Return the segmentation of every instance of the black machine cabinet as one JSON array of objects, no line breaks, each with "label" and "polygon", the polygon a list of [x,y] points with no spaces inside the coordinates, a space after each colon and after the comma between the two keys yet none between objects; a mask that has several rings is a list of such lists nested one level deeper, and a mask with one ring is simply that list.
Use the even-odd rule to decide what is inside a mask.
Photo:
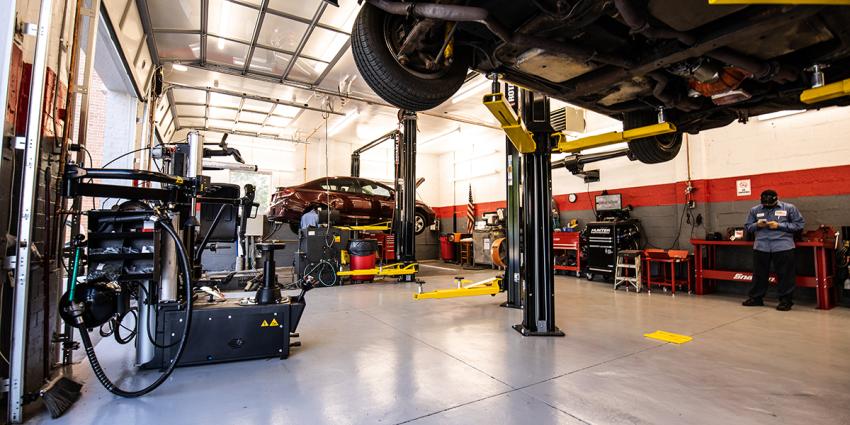
[{"label": "black machine cabinet", "polygon": [[[224,302],[208,302],[196,301],[193,306],[191,329],[187,344],[178,366],[198,365],[232,361],[276,357],[287,358],[290,351],[290,333],[295,331],[305,306],[304,302],[240,306],[237,299]],[[166,362],[174,356],[184,325],[183,320],[184,312],[175,305],[163,307],[156,338],[160,347],[156,349],[154,359],[143,366],[147,368],[156,368],[163,369],[167,366]]]},{"label": "black machine cabinet", "polygon": [[588,223],[582,236],[583,247],[586,257],[583,263],[585,273],[590,277],[595,274],[602,274],[607,280],[613,277],[615,269],[617,255],[619,251],[639,248],[640,243],[639,220],[635,219],[599,221]]}]

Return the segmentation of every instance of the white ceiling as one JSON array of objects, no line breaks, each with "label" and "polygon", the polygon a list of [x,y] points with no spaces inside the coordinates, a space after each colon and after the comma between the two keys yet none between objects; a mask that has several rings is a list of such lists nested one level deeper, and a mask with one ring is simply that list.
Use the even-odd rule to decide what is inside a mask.
[{"label": "white ceiling", "polygon": [[[325,139],[325,126],[338,130],[329,136],[333,140],[361,145],[397,127],[397,109],[379,99],[359,75],[352,57],[348,34],[360,7],[356,0],[342,0],[339,9],[320,0],[141,0],[142,14],[146,13],[169,89],[168,99],[178,131],[174,137],[181,137],[189,129],[212,130],[210,137],[219,137],[220,131],[267,139],[313,142]],[[433,140],[419,146],[418,151],[424,153],[442,153],[454,150],[457,144],[484,139],[504,140],[495,120],[481,104],[481,97],[490,90],[482,76],[475,76],[459,93],[469,92],[463,98],[419,114],[419,142]],[[347,114],[358,114],[339,127]]]}]

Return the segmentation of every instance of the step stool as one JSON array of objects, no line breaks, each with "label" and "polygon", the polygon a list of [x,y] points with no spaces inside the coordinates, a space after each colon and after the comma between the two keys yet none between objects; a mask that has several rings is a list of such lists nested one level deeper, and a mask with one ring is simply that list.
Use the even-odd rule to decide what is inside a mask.
[{"label": "step stool", "polygon": [[[642,251],[638,250],[623,250],[618,252],[616,260],[614,283],[614,290],[617,290],[619,286],[626,285],[627,292],[630,285],[639,293],[642,288]],[[633,274],[630,270],[634,270]]]}]

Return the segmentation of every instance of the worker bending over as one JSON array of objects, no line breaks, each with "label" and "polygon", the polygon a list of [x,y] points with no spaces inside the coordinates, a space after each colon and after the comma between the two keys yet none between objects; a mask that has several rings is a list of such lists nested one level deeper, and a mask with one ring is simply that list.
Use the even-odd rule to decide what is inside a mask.
[{"label": "worker bending over", "polygon": [[773,190],[765,190],[761,195],[761,203],[750,210],[745,227],[748,232],[755,234],[754,251],[754,270],[752,284],[748,299],[743,302],[743,306],[764,306],[763,299],[768,289],[770,268],[772,262],[777,277],[779,302],[776,309],[780,311],[789,311],[793,304],[792,297],[796,286],[794,233],[803,230],[805,221],[798,209],[792,204],[778,200],[777,192]]}]

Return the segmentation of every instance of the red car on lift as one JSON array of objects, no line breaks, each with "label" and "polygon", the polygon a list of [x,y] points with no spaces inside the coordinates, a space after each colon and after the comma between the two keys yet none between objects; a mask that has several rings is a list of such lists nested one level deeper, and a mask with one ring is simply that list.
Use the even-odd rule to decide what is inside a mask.
[{"label": "red car on lift", "polygon": [[[395,197],[394,190],[385,184],[367,179],[351,177],[324,177],[297,186],[281,187],[272,195],[269,213],[269,220],[288,223],[293,232],[297,233],[302,215],[313,208],[328,206],[340,212],[340,225],[371,224],[392,219],[395,206]],[[435,213],[430,207],[416,200],[414,220],[415,233],[420,234],[435,221]]]}]

